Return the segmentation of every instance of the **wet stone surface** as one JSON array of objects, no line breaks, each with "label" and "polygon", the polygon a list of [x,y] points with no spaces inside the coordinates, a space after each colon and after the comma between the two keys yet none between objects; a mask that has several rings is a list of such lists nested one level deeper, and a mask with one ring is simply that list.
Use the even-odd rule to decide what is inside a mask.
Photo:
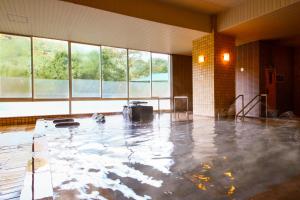
[{"label": "wet stone surface", "polygon": [[43,126],[47,137],[50,156],[50,168],[55,199],[153,199],[174,200],[213,199],[217,200],[230,199],[248,199],[256,194],[267,190],[270,186],[280,183],[300,174],[300,122],[276,121],[270,121],[266,122],[257,120],[235,123],[235,121],[217,121],[209,119],[172,120],[170,114],[161,114],[160,119],[146,124],[133,124],[126,121],[120,115],[106,117],[106,124],[98,124],[90,119],[78,119],[81,125],[76,128],[55,128],[51,121],[43,121],[38,125]]},{"label": "wet stone surface", "polygon": [[23,189],[26,171],[28,164],[31,159],[32,155],[32,134],[27,132],[17,132],[9,133],[0,133],[0,199],[19,199],[21,195],[22,187]]}]

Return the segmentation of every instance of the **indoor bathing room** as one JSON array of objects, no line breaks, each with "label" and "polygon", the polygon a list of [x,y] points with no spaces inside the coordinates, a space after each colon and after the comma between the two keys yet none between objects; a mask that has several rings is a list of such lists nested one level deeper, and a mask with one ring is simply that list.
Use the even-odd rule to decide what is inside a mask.
[{"label": "indoor bathing room", "polygon": [[300,10],[300,0],[71,0],[0,0],[0,200],[300,200],[300,27],[298,22]]}]

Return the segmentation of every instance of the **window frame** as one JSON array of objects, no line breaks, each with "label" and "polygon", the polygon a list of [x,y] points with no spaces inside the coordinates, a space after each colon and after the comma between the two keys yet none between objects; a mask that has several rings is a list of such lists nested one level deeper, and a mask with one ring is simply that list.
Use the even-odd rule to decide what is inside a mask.
[{"label": "window frame", "polygon": [[172,75],[171,77],[172,71],[171,56],[170,54],[163,54],[169,56],[168,57],[168,75],[169,91],[169,97],[165,97],[153,96],[153,54],[162,54],[164,53],[161,53],[151,52],[151,97],[154,98],[159,98],[161,99],[170,98],[171,100],[172,96],[172,90],[173,92],[172,83]]},{"label": "window frame", "polygon": [[29,38],[30,42],[30,57],[31,55],[30,62],[30,72],[31,90],[31,97],[0,97],[0,102],[11,102],[15,101],[18,102],[19,100],[24,101],[33,101],[34,97],[33,95],[34,95],[33,91],[34,91],[33,72],[33,52],[32,39],[33,37],[25,35],[12,34],[8,33],[4,33],[0,32],[0,34],[14,36],[18,37],[22,37]]},{"label": "window frame", "polygon": [[[132,100],[159,100],[157,99],[166,100],[170,100],[170,109],[172,109],[172,100],[171,102],[173,90],[172,83],[172,70],[171,55],[166,53],[149,51],[136,49],[131,49],[122,47],[118,47],[88,43],[86,43],[75,41],[64,40],[53,38],[42,37],[26,35],[8,33],[0,32],[0,34],[8,35],[25,37],[30,38],[31,54],[31,97],[25,98],[6,98],[0,97],[0,102],[39,102],[46,101],[44,102],[57,101],[69,101],[69,115],[73,114],[72,111],[72,101],[92,101],[96,100],[99,101],[120,100],[124,100],[128,102]],[[50,39],[67,42],[68,64],[68,68],[69,94],[68,98],[35,98],[35,86],[34,67],[33,42],[33,38]],[[101,87],[100,97],[73,97],[72,92],[72,79],[73,81],[72,69],[71,54],[72,56],[71,45],[73,43],[87,45],[95,46],[99,47],[100,55]],[[102,56],[102,46],[116,48],[126,49],[127,61],[127,96],[124,98],[103,98],[103,77]],[[149,52],[150,54],[150,97],[130,97],[129,92],[130,88],[129,83],[130,83],[129,74],[129,50]],[[155,53],[168,55],[169,79],[170,97],[157,97],[152,95],[152,63],[152,53]]]},{"label": "window frame", "polygon": [[[79,100],[81,101],[85,99],[90,100],[90,99],[94,99],[99,100],[97,99],[102,99],[103,84],[102,81],[103,78],[102,77],[103,70],[102,69],[102,46],[89,44],[76,42],[72,42],[68,41],[69,49],[69,79],[70,81],[69,86],[70,84],[69,92],[70,92],[69,96],[71,100]],[[100,92],[99,97],[87,97],[81,96],[83,97],[73,96],[73,79],[72,68],[73,70],[72,61],[72,44],[84,45],[95,46],[93,47],[98,47],[99,53],[99,58],[100,76]]]},{"label": "window frame", "polygon": [[[70,45],[69,41],[56,39],[41,37],[36,37],[32,36],[31,39],[32,43],[31,47],[32,55],[32,69],[31,73],[33,82],[32,93],[32,97],[33,101],[44,101],[44,100],[48,101],[53,101],[57,100],[62,101],[68,101],[70,98],[70,86],[71,88],[70,81],[70,76],[71,78],[70,69],[70,53],[69,55],[70,49]],[[66,42],[67,44],[66,48],[67,47],[66,51],[68,55],[67,56],[68,62],[67,67],[68,79],[66,80],[68,84],[68,91],[67,93],[68,97],[50,98],[39,97],[35,97],[35,83],[34,83],[36,79],[35,80],[35,75],[34,56],[34,38],[40,39],[51,40],[55,40],[61,42]]]},{"label": "window frame", "polygon": [[[101,56],[100,54],[101,60],[101,87],[102,85],[101,92],[101,99],[99,100],[110,100],[108,99],[115,100],[128,100],[129,96],[129,84],[128,86],[129,78],[129,70],[128,53],[128,49],[126,48],[117,47],[107,46],[102,45],[100,46],[101,52]],[[104,77],[103,79],[104,74],[103,69],[103,54],[102,56],[103,51],[103,47],[106,48],[106,47],[111,48],[122,49],[126,51],[126,84],[127,90],[126,97],[103,97],[103,85]]]},{"label": "window frame", "polygon": [[[136,99],[143,98],[141,99],[153,98],[152,93],[152,53],[154,52],[140,50],[132,49],[127,49],[128,55],[127,53],[127,58],[128,66],[127,64],[128,72],[128,98],[131,99]],[[129,54],[130,51],[137,51],[149,53],[149,72],[150,80],[149,78],[150,84],[150,89],[149,93],[150,95],[146,97],[134,97],[130,96],[130,83],[133,82],[144,82],[142,81],[131,81],[130,78],[130,74],[129,57],[130,57]]]}]

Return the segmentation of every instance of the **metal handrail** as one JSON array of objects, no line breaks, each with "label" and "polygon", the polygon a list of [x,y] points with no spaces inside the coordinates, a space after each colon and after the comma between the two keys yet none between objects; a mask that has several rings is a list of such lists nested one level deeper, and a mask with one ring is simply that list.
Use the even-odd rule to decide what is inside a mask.
[{"label": "metal handrail", "polygon": [[160,100],[161,98],[157,96],[158,97],[152,97],[153,99],[157,99],[158,112],[160,115]]},{"label": "metal handrail", "polygon": [[[251,100],[244,106],[242,108],[236,115],[236,118],[240,116],[239,115],[243,112],[244,113],[244,111],[256,98],[260,96],[260,94],[256,95],[253,99],[252,97],[252,100]],[[243,115],[244,118],[244,114]]]},{"label": "metal handrail", "polygon": [[[263,97],[263,95],[266,99],[266,103],[267,101],[267,94],[259,94],[257,95],[253,98],[244,106],[242,108],[236,115],[236,119],[238,118],[241,113],[243,113],[242,117],[244,118],[258,103],[261,103],[261,97]],[[258,96],[259,98],[260,99],[245,112],[245,109],[253,102],[257,99]],[[267,116],[267,102],[266,104],[266,118]]]},{"label": "metal handrail", "polygon": [[258,103],[260,103],[261,100],[259,99],[255,104],[251,106],[249,110],[243,113],[245,114],[242,115],[246,116]]},{"label": "metal handrail", "polygon": [[244,98],[244,96],[245,95],[241,94],[237,96],[234,100],[232,104],[236,102],[241,96],[243,100]]},{"label": "metal handrail", "polygon": [[241,98],[242,98],[242,107],[244,107],[244,96],[245,95],[241,94],[237,96],[230,105],[231,108],[231,105],[235,104],[238,99]]}]

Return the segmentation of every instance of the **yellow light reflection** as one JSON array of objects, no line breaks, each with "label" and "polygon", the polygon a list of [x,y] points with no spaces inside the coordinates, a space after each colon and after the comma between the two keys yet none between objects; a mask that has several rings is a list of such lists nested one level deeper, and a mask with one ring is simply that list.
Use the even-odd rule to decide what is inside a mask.
[{"label": "yellow light reflection", "polygon": [[197,187],[201,190],[207,191],[205,190],[207,190],[205,185],[201,183],[197,185],[199,186]]},{"label": "yellow light reflection", "polygon": [[207,170],[212,168],[211,167],[209,164],[208,164],[203,164],[202,168]]},{"label": "yellow light reflection", "polygon": [[231,185],[231,186],[228,190],[227,195],[233,195],[236,189],[235,186]]},{"label": "yellow light reflection", "polygon": [[202,181],[207,182],[210,180],[210,177],[208,177],[200,174],[198,175],[193,175],[194,177]]},{"label": "yellow light reflection", "polygon": [[234,179],[234,178],[231,172],[225,172],[224,175],[228,177],[232,180]]},{"label": "yellow light reflection", "polygon": [[[44,167],[47,163],[48,165],[48,161],[46,159],[42,158],[35,158],[34,161],[34,170],[38,170],[39,168]],[[32,170],[32,161],[31,159],[27,161],[27,165],[26,170],[29,172],[33,171]]]}]

